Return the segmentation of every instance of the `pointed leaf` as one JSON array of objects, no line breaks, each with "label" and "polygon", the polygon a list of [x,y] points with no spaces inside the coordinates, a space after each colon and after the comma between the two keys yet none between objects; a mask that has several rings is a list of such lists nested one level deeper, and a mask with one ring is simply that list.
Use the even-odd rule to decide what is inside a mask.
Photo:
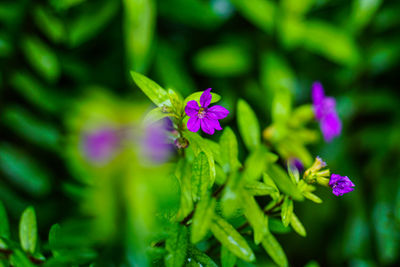
[{"label": "pointed leaf", "polygon": [[246,261],[250,262],[255,260],[255,256],[253,252],[249,246],[244,238],[237,232],[235,228],[226,221],[220,217],[216,215],[211,226],[211,230],[216,238],[234,254],[238,257]]},{"label": "pointed leaf", "polygon": [[291,217],[290,224],[295,231],[300,235],[304,237],[306,236],[306,231],[303,225],[296,215],[293,212]]},{"label": "pointed leaf", "polygon": [[187,228],[181,225],[177,225],[175,231],[171,235],[166,241],[166,249],[169,253],[165,258],[165,265],[168,267],[179,267],[183,266],[186,259],[188,244],[188,235]]},{"label": "pointed leaf", "polygon": [[236,137],[234,133],[231,129],[230,127],[226,127],[220,139],[220,147],[224,148],[222,149],[221,149],[220,153],[221,163],[223,170],[227,173],[236,171],[240,166],[241,165],[238,159],[238,145]]},{"label": "pointed leaf", "polygon": [[132,71],[131,70],[131,75],[133,79],[137,85],[146,95],[154,104],[160,107],[164,105],[170,106],[171,105],[168,94],[165,90],[156,83],[145,76],[136,72]]},{"label": "pointed leaf", "polygon": [[32,254],[34,254],[36,250],[38,236],[37,235],[37,227],[36,216],[34,208],[32,206],[25,209],[25,210],[22,215],[20,221],[19,230],[19,234],[21,246],[23,250]]},{"label": "pointed leaf", "polygon": [[197,205],[196,210],[194,214],[193,219],[191,231],[191,242],[196,243],[202,240],[207,234],[213,219],[215,206],[216,206],[216,202],[214,198],[206,197],[202,198]]},{"label": "pointed leaf", "polygon": [[267,173],[270,178],[272,178],[275,183],[279,188],[281,191],[289,195],[290,196],[295,200],[300,201],[304,200],[304,198],[301,192],[292,182],[286,173],[279,165],[274,164],[269,167],[269,168],[266,173]]},{"label": "pointed leaf", "polygon": [[240,98],[237,105],[237,116],[239,130],[243,140],[248,150],[252,150],[260,145],[260,128],[255,112],[251,108],[247,102]]},{"label": "pointed leaf", "polygon": [[191,184],[192,192],[192,197],[194,201],[198,201],[199,200],[206,194],[210,184],[210,173],[208,161],[206,154],[204,152],[200,152],[196,158],[195,158],[192,169],[192,180]]},{"label": "pointed leaf", "polygon": [[263,196],[272,194],[278,192],[278,190],[277,189],[262,182],[254,181],[255,182],[247,183],[245,186],[245,188],[250,195],[257,196]]},{"label": "pointed leaf", "polygon": [[321,198],[320,198],[314,194],[310,192],[303,192],[303,196],[308,199],[314,202],[319,204],[323,202]]},{"label": "pointed leaf", "polygon": [[293,212],[293,201],[287,196],[286,196],[282,205],[281,214],[282,220],[282,224],[283,222],[284,226],[288,226],[291,220]]},{"label": "pointed leaf", "polygon": [[255,200],[254,197],[246,193],[242,194],[244,205],[244,214],[247,219],[249,223],[252,227],[254,231],[254,241],[257,246],[263,239],[265,235],[268,231],[268,221],[267,221],[263,211],[261,209],[258,204]]},{"label": "pointed leaf", "polygon": [[277,265],[280,266],[284,267],[288,266],[288,262],[285,254],[282,248],[279,243],[272,234],[268,233],[265,237],[262,243],[262,245],[266,251]]}]

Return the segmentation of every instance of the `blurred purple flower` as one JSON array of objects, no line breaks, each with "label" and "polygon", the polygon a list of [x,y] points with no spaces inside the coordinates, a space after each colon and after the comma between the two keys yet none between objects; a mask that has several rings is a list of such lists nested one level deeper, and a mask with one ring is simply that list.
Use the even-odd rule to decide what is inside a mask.
[{"label": "blurred purple flower", "polygon": [[314,82],[312,86],[312,94],[313,106],[316,119],[320,122],[320,127],[326,142],[330,142],[333,138],[340,135],[342,129],[342,125],[339,117],[336,110],[336,102],[334,98],[325,96],[323,87],[320,82]]},{"label": "blurred purple flower", "polygon": [[93,162],[106,162],[113,156],[115,152],[118,148],[120,144],[120,140],[115,130],[110,128],[101,128],[86,134],[83,136],[81,145],[84,153],[87,158],[88,159]]},{"label": "blurred purple flower", "polygon": [[168,131],[171,131],[172,127],[172,122],[168,119],[163,120],[146,126],[144,132],[141,142],[142,150],[145,156],[146,157],[155,163],[162,163],[168,160],[174,150],[174,147],[170,140],[169,141]]},{"label": "blurred purple flower", "polygon": [[333,194],[335,194],[337,196],[342,196],[343,194],[348,193],[354,190],[355,185],[354,184],[347,176],[341,176],[337,174],[332,174],[329,182],[329,186],[333,189]]},{"label": "blurred purple flower", "polygon": [[197,101],[193,100],[189,101],[186,106],[185,109],[186,114],[190,117],[187,124],[188,131],[197,132],[201,128],[204,132],[211,135],[214,134],[215,130],[222,130],[218,120],[226,117],[229,113],[229,111],[223,107],[218,105],[216,105],[209,107],[212,97],[211,92],[211,87],[203,92],[200,98],[200,108]]}]

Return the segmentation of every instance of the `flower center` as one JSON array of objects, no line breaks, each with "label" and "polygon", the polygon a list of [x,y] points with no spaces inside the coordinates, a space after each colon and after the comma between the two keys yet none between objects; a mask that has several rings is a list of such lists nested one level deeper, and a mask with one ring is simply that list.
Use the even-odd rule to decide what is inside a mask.
[{"label": "flower center", "polygon": [[205,109],[204,108],[200,108],[198,112],[198,118],[202,119],[203,118],[205,117],[206,113]]}]

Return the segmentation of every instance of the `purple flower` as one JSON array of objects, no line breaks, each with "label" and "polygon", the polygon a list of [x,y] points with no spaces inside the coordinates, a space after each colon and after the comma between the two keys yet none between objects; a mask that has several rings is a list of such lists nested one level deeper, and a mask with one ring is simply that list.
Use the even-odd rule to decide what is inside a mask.
[{"label": "purple flower", "polygon": [[93,162],[103,163],[108,161],[114,154],[118,148],[120,144],[120,140],[115,130],[110,128],[101,128],[86,134],[83,136],[81,145],[83,150],[83,152],[88,159]]},{"label": "purple flower", "polygon": [[203,92],[200,98],[200,108],[197,101],[193,100],[189,101],[186,106],[185,109],[186,114],[190,117],[187,124],[188,131],[197,132],[200,128],[206,133],[212,135],[215,130],[222,130],[218,120],[225,118],[229,114],[228,110],[221,106],[216,105],[209,107],[212,97],[211,92],[211,87]]},{"label": "purple flower", "polygon": [[344,176],[344,177],[337,174],[332,174],[329,182],[329,186],[333,189],[333,194],[337,195],[335,196],[340,196],[346,193],[348,193],[354,190],[355,185],[354,184],[347,176]]},{"label": "purple flower", "polygon": [[334,98],[330,97],[325,97],[324,90],[320,82],[314,82],[312,86],[312,95],[314,111],[316,119],[320,122],[320,127],[326,142],[330,142],[333,138],[340,135],[342,127],[341,122],[336,110],[336,102]]}]

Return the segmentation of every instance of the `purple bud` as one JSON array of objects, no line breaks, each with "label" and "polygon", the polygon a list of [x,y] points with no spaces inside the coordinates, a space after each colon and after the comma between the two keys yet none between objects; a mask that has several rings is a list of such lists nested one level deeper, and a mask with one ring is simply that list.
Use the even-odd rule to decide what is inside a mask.
[{"label": "purple bud", "polygon": [[294,168],[296,169],[300,172],[302,172],[304,170],[304,166],[302,162],[297,158],[294,157],[289,159],[289,164],[290,168]]},{"label": "purple bud", "polygon": [[347,176],[341,176],[337,174],[332,174],[329,182],[329,186],[332,188],[333,192],[336,196],[341,196],[346,193],[348,193],[354,190],[355,185],[354,184]]}]

